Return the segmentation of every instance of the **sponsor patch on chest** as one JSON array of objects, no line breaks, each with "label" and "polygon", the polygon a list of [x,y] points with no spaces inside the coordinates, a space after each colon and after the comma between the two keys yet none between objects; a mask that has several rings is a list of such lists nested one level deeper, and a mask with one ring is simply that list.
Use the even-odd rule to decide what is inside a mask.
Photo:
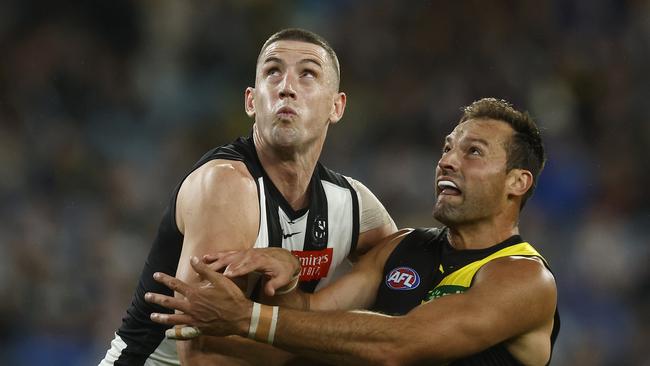
[{"label": "sponsor patch on chest", "polygon": [[443,286],[438,286],[428,292],[427,296],[425,298],[422,302],[423,303],[445,296],[449,295],[458,294],[464,293],[468,288],[464,286],[454,285],[441,285]]},{"label": "sponsor patch on chest", "polygon": [[295,250],[291,253],[300,260],[301,266],[300,281],[307,281],[318,280],[327,276],[333,259],[333,248],[326,248],[322,250],[306,251],[301,251]]},{"label": "sponsor patch on chest", "polygon": [[397,267],[389,272],[386,278],[385,282],[387,286],[391,289],[396,290],[410,290],[414,289],[418,287],[420,283],[420,277],[418,273],[413,269],[408,267]]}]

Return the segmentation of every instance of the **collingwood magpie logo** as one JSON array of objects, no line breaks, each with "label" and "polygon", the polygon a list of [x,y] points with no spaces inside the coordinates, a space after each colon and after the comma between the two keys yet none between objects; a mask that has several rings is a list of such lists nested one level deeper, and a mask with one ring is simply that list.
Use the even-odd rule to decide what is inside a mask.
[{"label": "collingwood magpie logo", "polygon": [[327,220],[319,215],[314,221],[312,236],[313,236],[314,244],[321,246],[326,244],[328,235]]}]

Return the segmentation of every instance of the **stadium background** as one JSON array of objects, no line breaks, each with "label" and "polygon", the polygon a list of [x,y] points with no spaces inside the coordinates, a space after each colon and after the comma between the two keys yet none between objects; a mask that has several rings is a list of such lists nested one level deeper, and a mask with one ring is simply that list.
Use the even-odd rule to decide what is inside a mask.
[{"label": "stadium background", "polygon": [[129,301],[170,191],[184,172],[205,150],[249,132],[251,123],[243,112],[243,89],[254,81],[253,72],[258,49],[269,34],[288,26],[303,26],[326,36],[338,52],[342,66],[342,86],[350,101],[343,121],[331,129],[323,160],[328,166],[364,181],[381,199],[401,227],[432,225],[433,171],[442,139],[459,117],[459,107],[483,96],[503,97],[528,110],[540,121],[550,158],[535,197],[524,210],[523,234],[543,251],[557,274],[563,326],[554,358],[554,365],[650,365],[650,234],[650,153],[650,70],[650,2],[638,0],[470,1],[182,1],[71,1],[65,2],[6,0],[0,3],[0,339],[0,358],[5,365],[92,365],[102,357]]}]

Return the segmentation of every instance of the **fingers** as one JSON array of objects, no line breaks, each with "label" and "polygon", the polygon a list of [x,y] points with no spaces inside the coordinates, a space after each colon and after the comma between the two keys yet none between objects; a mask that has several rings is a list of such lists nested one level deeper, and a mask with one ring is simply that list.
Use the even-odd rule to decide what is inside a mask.
[{"label": "fingers", "polygon": [[225,267],[223,274],[228,277],[231,278],[245,275],[255,271],[264,272],[274,264],[265,255],[270,248],[258,249],[260,248],[237,251],[228,251],[204,256],[204,262],[209,261],[212,269],[220,269]]},{"label": "fingers", "polygon": [[177,298],[160,294],[154,293],[146,293],[144,297],[146,301],[155,304],[159,305],[172,310],[178,310],[184,312],[188,312],[188,305],[186,299]]},{"label": "fingers", "polygon": [[232,278],[245,275],[260,269],[256,264],[250,261],[246,261],[238,263],[232,263],[227,266],[223,274],[228,277]]},{"label": "fingers", "polygon": [[203,278],[215,285],[220,283],[224,280],[224,276],[214,271],[207,265],[203,263],[196,257],[192,256],[190,260],[191,265],[195,271]]},{"label": "fingers", "polygon": [[214,254],[203,255],[203,263],[208,264],[210,268],[214,271],[219,271],[226,267],[226,269],[223,273],[229,277],[233,277],[227,274],[229,266],[230,266],[234,263],[241,263],[243,257],[245,257],[245,252],[239,251],[228,251],[226,252],[221,252]]},{"label": "fingers", "polygon": [[156,281],[162,283],[167,287],[183,295],[187,295],[187,293],[191,288],[184,282],[171,276],[161,272],[157,272],[152,276]]},{"label": "fingers", "polygon": [[172,314],[152,313],[149,318],[154,322],[166,325],[182,325],[191,324],[196,321],[190,316],[186,314]]},{"label": "fingers", "polygon": [[297,274],[293,277],[288,279],[279,277],[276,277],[269,279],[265,285],[265,293],[269,296],[280,295],[284,295],[293,291],[297,286],[299,282],[299,274]]},{"label": "fingers", "polygon": [[225,251],[223,252],[218,252],[214,254],[207,254],[203,255],[202,259],[204,263],[209,264],[222,258],[228,255],[233,254],[238,252],[240,251]]},{"label": "fingers", "polygon": [[201,332],[198,328],[190,326],[176,326],[166,330],[165,333],[166,337],[170,339],[181,340],[187,340],[200,336]]},{"label": "fingers", "polygon": [[246,275],[253,272],[257,272],[269,274],[269,272],[275,272],[275,268],[278,265],[273,257],[267,255],[269,248],[257,248],[233,253],[223,257],[222,260],[228,263],[224,275],[230,278]]},{"label": "fingers", "polygon": [[273,296],[275,295],[275,291],[277,287],[272,283],[272,280],[268,280],[264,286],[264,291],[267,296]]},{"label": "fingers", "polygon": [[217,260],[218,260],[218,256],[214,254],[204,254],[201,259],[205,264],[209,264]]},{"label": "fingers", "polygon": [[212,271],[217,272],[221,272],[223,268],[227,266],[228,265],[224,263],[221,261],[217,260],[209,263],[204,262]]},{"label": "fingers", "polygon": [[272,277],[287,271],[292,271],[296,264],[299,264],[294,256],[288,251],[284,249],[274,248],[256,248],[240,251],[233,251],[221,252],[214,254],[208,254],[203,256],[203,262],[209,264],[210,268],[217,271],[225,267],[223,274],[227,277],[232,278],[246,275],[252,272],[260,272]]},{"label": "fingers", "polygon": [[293,279],[292,278],[288,278],[285,276],[281,276],[283,277],[274,277],[267,280],[265,286],[264,285],[265,291],[265,292],[268,296],[272,296],[275,294],[275,290],[279,288],[287,286],[291,283]]}]

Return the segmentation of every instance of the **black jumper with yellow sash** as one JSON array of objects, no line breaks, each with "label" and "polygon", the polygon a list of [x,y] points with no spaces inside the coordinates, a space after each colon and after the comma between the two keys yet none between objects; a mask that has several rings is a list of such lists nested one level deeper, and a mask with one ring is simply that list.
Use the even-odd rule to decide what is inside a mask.
[{"label": "black jumper with yellow sash", "polygon": [[[548,268],[546,261],[529,243],[523,242],[520,236],[515,235],[500,243],[485,249],[469,250],[455,250],[447,240],[447,229],[430,228],[428,229],[417,229],[404,238],[391,254],[384,267],[384,277],[378,289],[376,301],[371,310],[391,315],[403,315],[422,303],[447,295],[461,293],[471,287],[476,273],[485,264],[494,259],[509,256],[524,256],[540,258]],[[451,365],[516,365],[520,364],[508,351],[502,343],[474,355],[452,362]],[[560,328],[559,314],[556,307],[553,329],[551,336],[551,346],[552,348]]]}]

